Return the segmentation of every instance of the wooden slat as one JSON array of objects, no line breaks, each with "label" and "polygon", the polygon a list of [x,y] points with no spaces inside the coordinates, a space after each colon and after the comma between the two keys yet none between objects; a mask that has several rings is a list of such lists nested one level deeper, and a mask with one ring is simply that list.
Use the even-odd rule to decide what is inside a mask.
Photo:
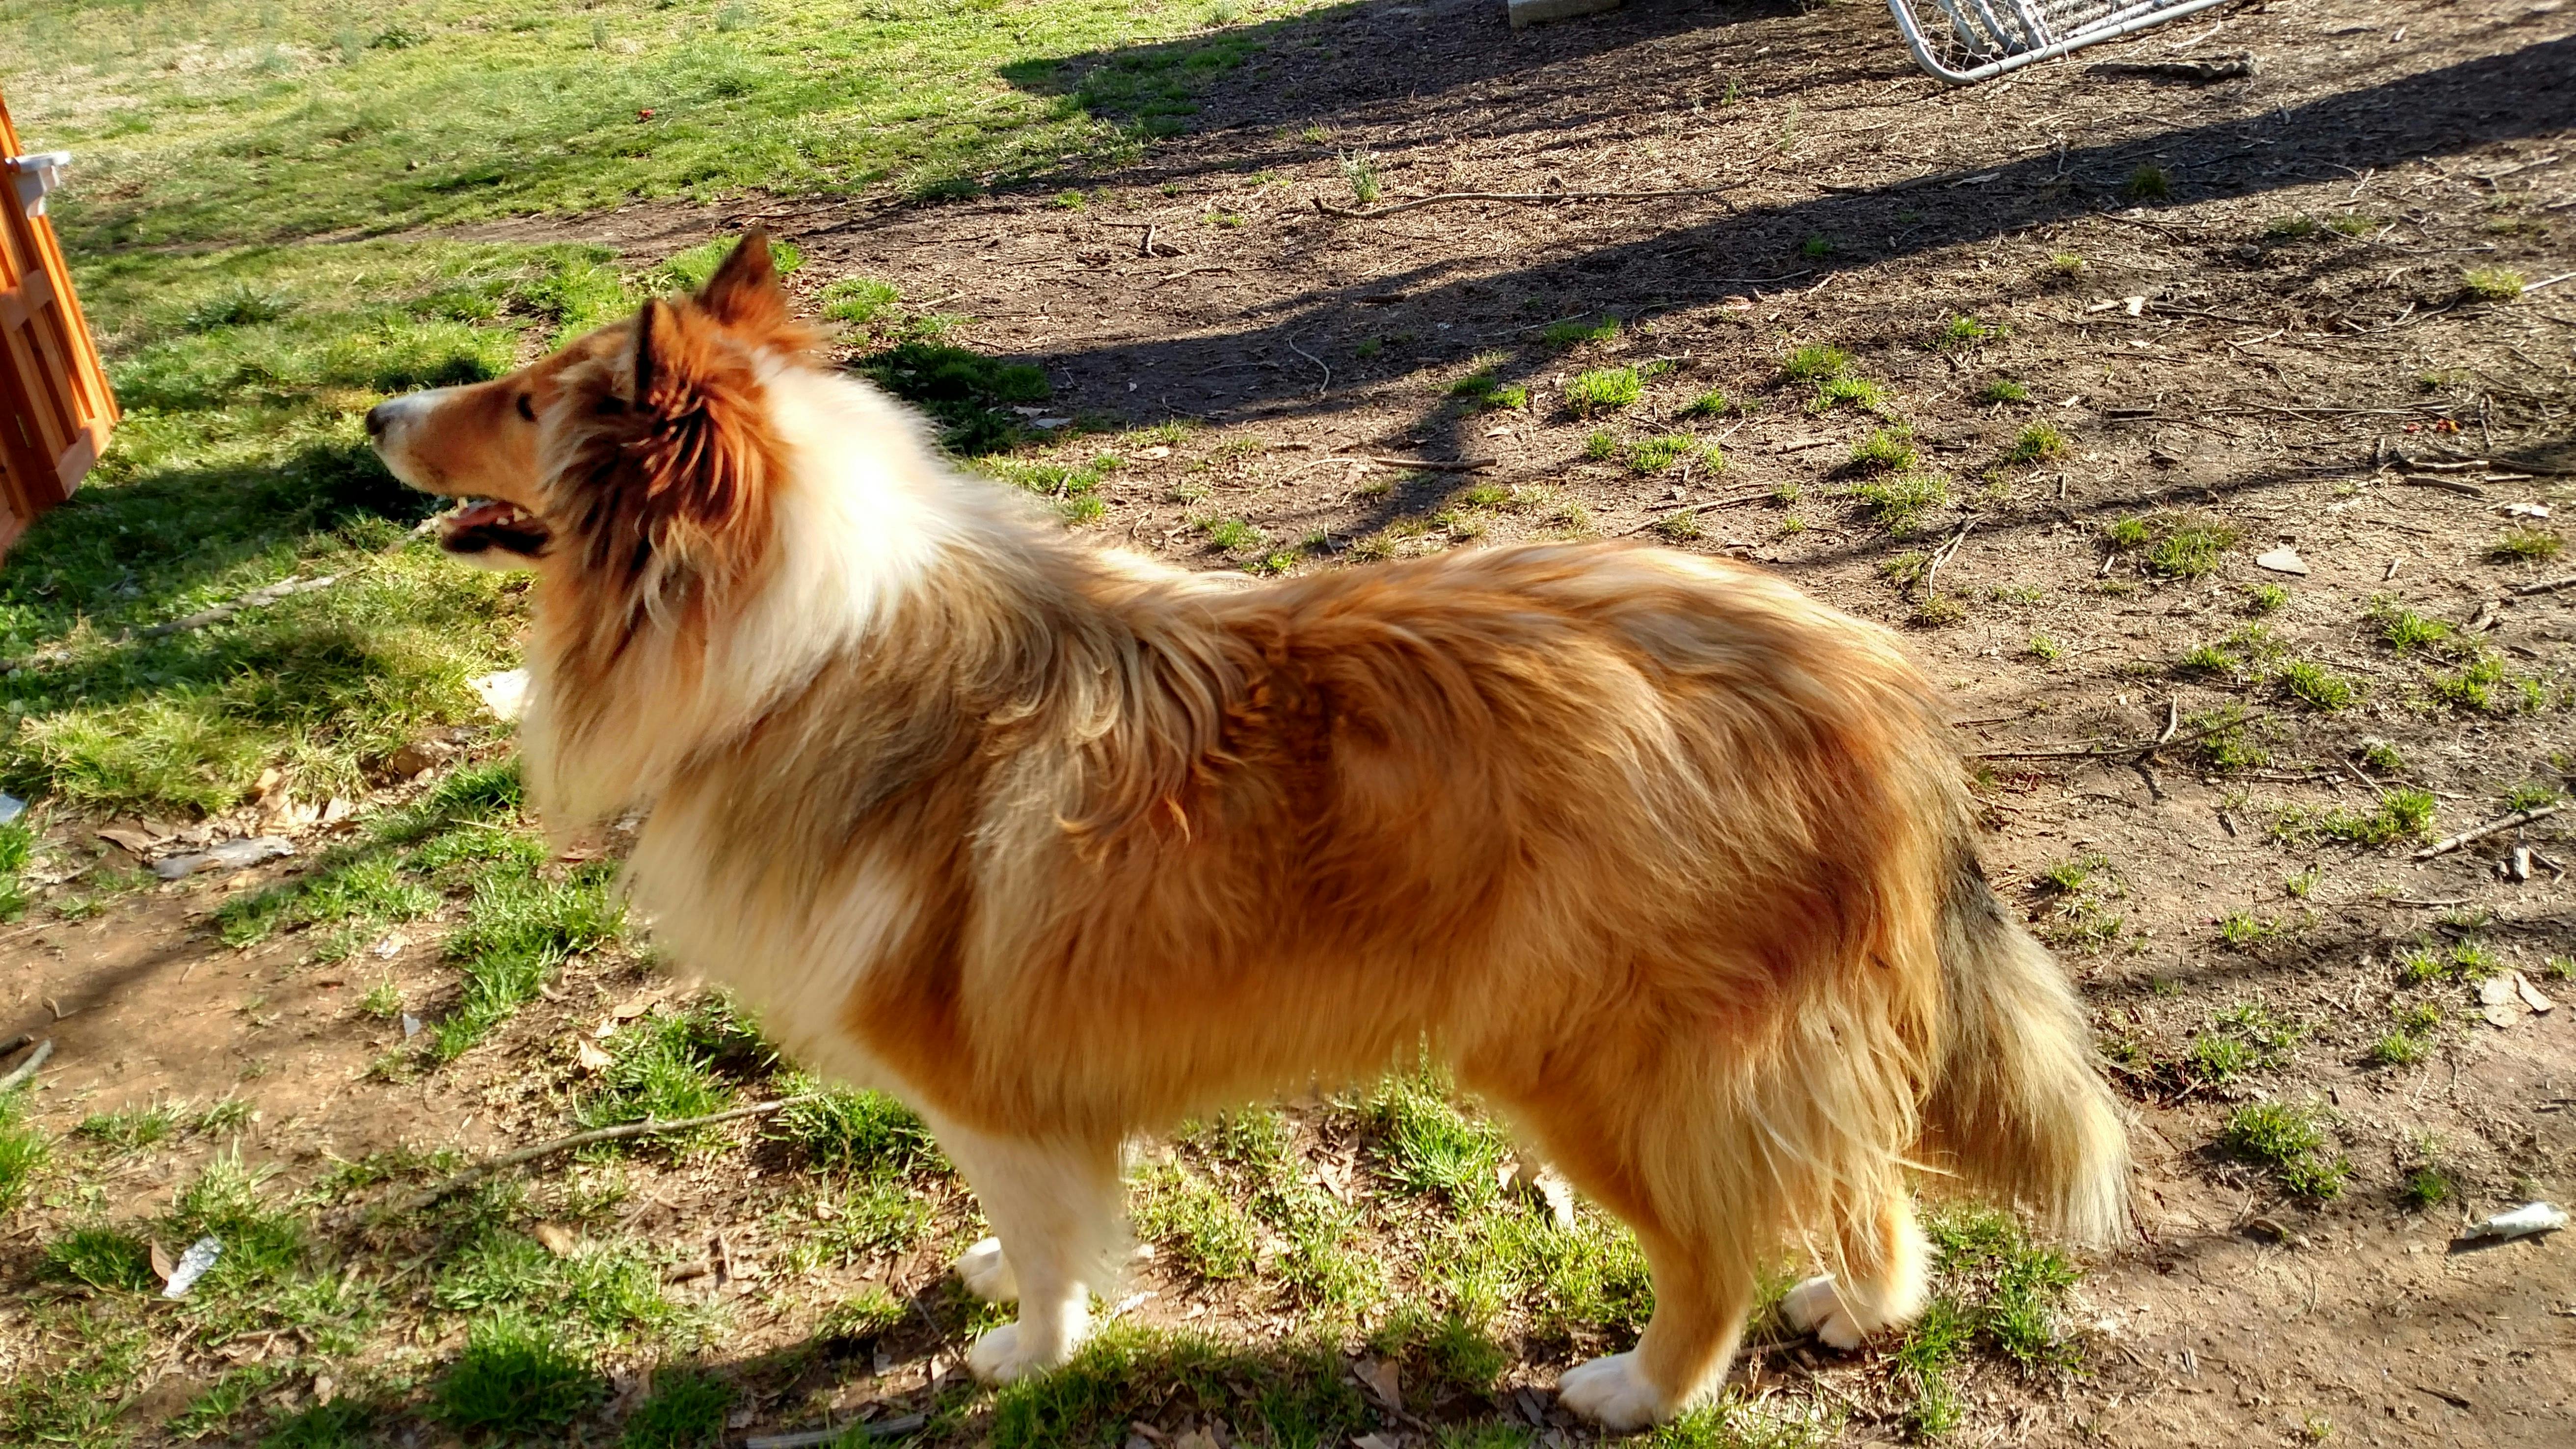
[{"label": "wooden slat", "polygon": [[[69,496],[101,455],[120,412],[73,288],[68,267],[49,220],[27,215],[10,187],[0,189],[0,408],[7,410],[0,422],[0,550],[5,550],[37,512]],[[0,101],[0,156],[25,153],[4,102]]]}]

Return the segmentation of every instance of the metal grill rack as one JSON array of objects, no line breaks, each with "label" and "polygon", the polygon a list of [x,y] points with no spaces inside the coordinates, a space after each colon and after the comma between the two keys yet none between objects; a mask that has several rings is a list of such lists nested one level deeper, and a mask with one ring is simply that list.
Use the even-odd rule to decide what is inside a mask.
[{"label": "metal grill rack", "polygon": [[1915,62],[1928,73],[1952,84],[1968,84],[2209,8],[2221,0],[1889,0],[1891,10]]}]

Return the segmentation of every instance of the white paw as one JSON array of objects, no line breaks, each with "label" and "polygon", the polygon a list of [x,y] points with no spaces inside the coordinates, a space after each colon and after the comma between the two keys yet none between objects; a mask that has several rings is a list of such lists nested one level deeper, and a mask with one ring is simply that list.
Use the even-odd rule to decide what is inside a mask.
[{"label": "white paw", "polygon": [[1647,1380],[1638,1365],[1633,1351],[1600,1357],[1567,1370],[1559,1377],[1558,1398],[1565,1407],[1614,1431],[1627,1432],[1645,1428],[1663,1419],[1668,1412],[1659,1392]]},{"label": "white paw", "polygon": [[984,1301],[998,1303],[1014,1301],[1019,1295],[1015,1274],[996,1237],[987,1237],[970,1246],[956,1261],[955,1269],[968,1290]]},{"label": "white paw", "polygon": [[1857,1349],[1866,1335],[1830,1275],[1818,1275],[1799,1282],[1787,1294],[1781,1302],[1781,1315],[1793,1332],[1812,1332],[1824,1345],[1843,1350]]},{"label": "white paw", "polygon": [[968,1366],[978,1381],[992,1385],[1005,1385],[1027,1376],[1057,1368],[1070,1357],[1070,1349],[1048,1352],[1022,1348],[1023,1336],[1020,1323],[1011,1323],[989,1330],[975,1341],[968,1354]]}]

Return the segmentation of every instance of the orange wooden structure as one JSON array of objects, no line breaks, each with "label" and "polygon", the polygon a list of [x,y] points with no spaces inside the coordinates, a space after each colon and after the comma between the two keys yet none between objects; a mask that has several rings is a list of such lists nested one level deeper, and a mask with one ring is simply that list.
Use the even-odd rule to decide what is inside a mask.
[{"label": "orange wooden structure", "polygon": [[0,208],[0,415],[0,534],[0,550],[6,550],[38,514],[69,496],[101,454],[118,415],[117,405],[73,290],[70,274],[43,204],[54,158],[24,157],[4,102],[0,102]]}]

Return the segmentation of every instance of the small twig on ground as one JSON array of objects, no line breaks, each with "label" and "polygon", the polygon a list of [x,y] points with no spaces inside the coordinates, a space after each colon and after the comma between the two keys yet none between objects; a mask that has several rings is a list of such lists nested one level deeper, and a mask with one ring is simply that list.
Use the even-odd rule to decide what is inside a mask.
[{"label": "small twig on ground", "polygon": [[2398,483],[2409,486],[2439,489],[2478,498],[2487,497],[2485,490],[2477,485],[2461,479],[2433,476],[2406,476],[2396,479]]},{"label": "small twig on ground", "polygon": [[1772,496],[1772,489],[1766,489],[1730,496],[1703,502],[1672,505],[1655,510],[1648,520],[1627,531],[1623,536],[1633,536],[1656,526],[1675,513],[1697,513],[1713,509],[1759,501]]},{"label": "small twig on ground", "polygon": [[[111,645],[163,637],[202,628],[221,621],[245,609],[263,607],[294,595],[321,590],[339,582],[342,575],[324,575],[308,579],[289,579],[263,587],[189,615],[138,628],[125,630],[107,642]],[[15,659],[0,660],[0,675],[39,665],[58,662],[69,657],[69,651],[58,646]]]},{"label": "small twig on ground", "polygon": [[1935,596],[1934,581],[1940,568],[1957,552],[1977,521],[1975,514],[1964,519],[1956,533],[1932,555],[1922,576],[1923,596],[1928,601]]},{"label": "small twig on ground", "polygon": [[1436,204],[1460,201],[1483,201],[1531,204],[1567,201],[1601,201],[1685,197],[1711,194],[1731,189],[1723,184],[1694,188],[1629,191],[1543,192],[1514,193],[1494,192],[1447,192],[1416,198],[1373,209],[1342,208],[1314,197],[1314,208],[1326,214],[1349,219],[1373,219]]},{"label": "small twig on ground", "polygon": [[2525,285],[2522,290],[2524,294],[2529,294],[2571,279],[2576,279],[2576,272],[2565,272]]},{"label": "small twig on ground", "polygon": [[2518,595],[2526,596],[2552,592],[2576,586],[2576,574],[2551,580],[2538,581],[2516,585],[2513,591]]},{"label": "small twig on ground", "polygon": [[1330,367],[1318,357],[1299,347],[1294,336],[1290,335],[1284,338],[1285,344],[1300,356],[1313,363],[1322,371],[1323,377],[1315,395],[1319,399],[1330,389]]},{"label": "small twig on ground", "polygon": [[2172,743],[2192,743],[2235,727],[2270,718],[2270,712],[2251,713],[2225,720],[2179,738],[2169,732],[2152,741],[2127,745],[2088,748],[2008,749],[1967,752],[1967,758],[2071,758],[2112,757],[2150,752]]},{"label": "small twig on ground", "polygon": [[816,1094],[802,1094],[686,1119],[666,1120],[650,1119],[577,1133],[513,1151],[462,1170],[433,1185],[376,1210],[369,1217],[380,1222],[415,1211],[506,1168],[592,1144],[696,1128],[761,1115],[817,1099]]},{"label": "small twig on ground", "polygon": [[2491,823],[2449,837],[2414,852],[2410,859],[2423,860],[2446,854],[2463,846],[2556,813],[2564,807],[2559,803],[2552,803],[2516,812]]},{"label": "small twig on ground", "polygon": [[0,1077],[0,1094],[13,1090],[33,1076],[53,1052],[53,1040],[48,1038],[38,1043],[28,1058],[4,1077]]}]

